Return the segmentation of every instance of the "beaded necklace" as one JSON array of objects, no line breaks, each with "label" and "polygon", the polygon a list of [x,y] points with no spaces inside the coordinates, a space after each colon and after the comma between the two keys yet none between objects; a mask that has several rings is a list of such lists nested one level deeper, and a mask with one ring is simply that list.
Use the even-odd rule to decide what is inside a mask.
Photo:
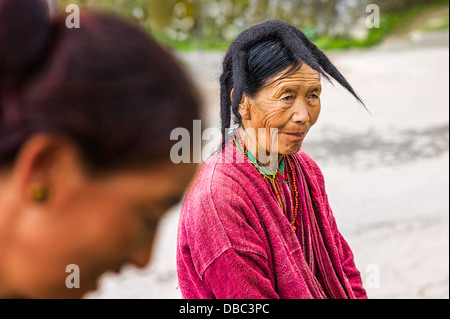
[{"label": "beaded necklace", "polygon": [[[274,173],[272,173],[257,164],[257,160],[246,150],[244,145],[242,141],[236,132],[234,132],[234,142],[236,146],[243,154],[249,161],[263,176],[271,181],[275,191],[275,194],[279,202],[282,211],[284,214],[284,209],[280,195],[282,188],[278,189],[275,182],[276,180],[276,176],[279,176],[279,181],[282,183],[290,183],[292,189],[294,194],[294,214],[293,219],[290,223],[293,230],[296,231],[298,223],[297,221],[298,209],[298,201],[299,197],[297,184],[295,175],[294,166],[291,159],[287,156],[283,156],[281,160],[280,165]],[[285,161],[290,169],[287,173],[285,178],[280,172],[283,171],[285,166]],[[291,174],[289,177],[289,173]]]}]

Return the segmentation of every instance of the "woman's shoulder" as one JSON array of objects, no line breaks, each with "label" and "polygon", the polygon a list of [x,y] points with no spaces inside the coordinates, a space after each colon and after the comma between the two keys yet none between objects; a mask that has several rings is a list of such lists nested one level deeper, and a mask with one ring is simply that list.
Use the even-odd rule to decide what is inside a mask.
[{"label": "woman's shoulder", "polygon": [[315,168],[320,169],[318,165],[314,159],[308,154],[305,151],[301,150],[299,152],[293,155],[293,157],[297,158],[299,161],[313,168]]},{"label": "woman's shoulder", "polygon": [[300,150],[299,152],[293,155],[292,156],[295,162],[301,166],[303,171],[307,174],[310,175],[310,174],[322,176],[322,172],[319,166],[313,158],[303,150]]},{"label": "woman's shoulder", "polygon": [[317,183],[317,186],[325,193],[325,180],[322,171],[316,161],[308,154],[305,151],[301,150],[293,156],[294,160],[299,164],[306,178],[311,182]]},{"label": "woman's shoulder", "polygon": [[201,164],[192,183],[188,190],[188,194],[193,193],[197,194],[200,196],[211,195],[213,192],[215,196],[220,196],[220,194],[239,193],[252,186],[252,177],[254,173],[251,165],[248,164],[242,155],[235,153],[230,153],[230,149],[226,149],[221,151],[217,151]]},{"label": "woman's shoulder", "polygon": [[298,164],[302,171],[304,177],[310,188],[311,194],[318,200],[324,203],[328,202],[325,183],[325,179],[323,174],[319,166],[313,158],[308,154],[302,150],[294,155],[293,156],[294,160]]},{"label": "woman's shoulder", "polygon": [[246,176],[245,169],[241,167],[236,163],[227,163],[220,161],[220,159],[216,157],[211,157],[206,162],[202,163],[186,193],[185,202],[194,204],[195,205],[200,202],[208,202],[211,206],[213,203],[210,199],[214,198],[216,203],[221,198],[226,198],[238,196],[245,196],[245,189],[250,186],[249,176]]}]

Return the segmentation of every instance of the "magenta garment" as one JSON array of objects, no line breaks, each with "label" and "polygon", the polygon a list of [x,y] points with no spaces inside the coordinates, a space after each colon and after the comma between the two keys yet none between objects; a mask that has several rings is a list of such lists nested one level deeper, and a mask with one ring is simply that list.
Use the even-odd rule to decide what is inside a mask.
[{"label": "magenta garment", "polygon": [[[200,168],[183,201],[179,222],[177,250],[177,268],[179,284],[183,298],[294,298],[366,298],[360,274],[356,268],[351,250],[338,230],[326,195],[323,176],[317,165],[303,150],[291,157],[295,166],[300,196],[297,232],[289,225],[293,217],[293,194],[288,184],[283,184],[283,205],[287,214],[283,213],[269,181],[249,162],[243,162],[242,155],[233,143],[228,143],[224,150],[212,156]],[[239,158],[240,162],[233,161],[232,156]]]}]

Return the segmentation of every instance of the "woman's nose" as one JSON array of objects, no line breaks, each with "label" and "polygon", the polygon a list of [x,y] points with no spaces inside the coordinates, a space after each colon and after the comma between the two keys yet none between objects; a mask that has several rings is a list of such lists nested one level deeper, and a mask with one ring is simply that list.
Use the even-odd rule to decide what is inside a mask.
[{"label": "woman's nose", "polygon": [[293,121],[295,122],[299,122],[304,123],[309,122],[310,118],[308,109],[307,104],[307,102],[302,99],[297,99],[294,105],[294,113],[292,117]]}]

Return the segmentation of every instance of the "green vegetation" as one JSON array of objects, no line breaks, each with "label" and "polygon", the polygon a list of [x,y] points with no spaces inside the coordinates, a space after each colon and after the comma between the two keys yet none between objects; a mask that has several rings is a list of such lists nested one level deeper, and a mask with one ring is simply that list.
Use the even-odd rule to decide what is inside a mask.
[{"label": "green vegetation", "polygon": [[[196,1],[178,0],[58,0],[62,9],[66,4],[73,3],[85,6],[111,10],[130,20],[138,23],[157,39],[180,51],[189,51],[198,49],[207,50],[226,50],[234,37],[243,27],[234,30],[234,36],[223,37],[223,29],[236,24],[237,19],[241,19],[249,0],[230,0],[232,10],[225,13],[221,11],[221,20],[204,14],[200,7],[195,7]],[[411,26],[422,31],[445,30],[449,28],[448,0],[436,0],[429,4],[415,6],[405,12],[397,13],[380,13],[380,28],[372,28],[363,39],[323,36],[318,36],[314,25],[303,25],[299,26],[308,37],[322,50],[338,50],[352,48],[367,48],[378,44],[390,34],[401,32]],[[181,30],[173,26],[173,22],[179,22],[187,17],[196,21],[193,28]],[[434,15],[429,19],[420,19],[428,13],[438,11],[438,16]],[[282,13],[279,18],[284,18]],[[278,17],[278,13],[273,17]]]},{"label": "green vegetation", "polygon": [[[422,14],[434,10],[448,6],[448,1],[444,0],[436,0],[433,4],[423,5],[417,5],[405,12],[388,14],[380,13],[380,28],[372,28],[364,39],[339,38],[335,38],[328,36],[317,36],[314,26],[306,26],[301,28],[306,35],[322,50],[339,50],[353,48],[368,48],[376,45],[383,41],[388,35],[395,33],[406,27]],[[198,49],[213,50],[226,50],[231,42],[223,40],[219,42],[212,38],[205,38],[200,41],[174,41],[162,33],[154,33],[153,35],[158,39],[165,42],[179,50],[186,51]],[[420,28],[424,31],[432,31],[449,29],[449,13],[447,9],[445,15],[424,23]]]},{"label": "green vegetation", "polygon": [[[436,1],[435,3],[428,5],[419,5],[412,8],[405,12],[397,14],[380,14],[380,28],[372,28],[364,39],[360,40],[345,38],[332,38],[328,36],[311,38],[318,47],[323,50],[338,50],[352,48],[367,48],[379,44],[386,36],[405,28],[416,18],[420,15],[432,10],[447,6],[448,8],[448,1]],[[449,12],[446,10],[445,16],[435,19],[430,23],[425,22],[421,29],[425,31],[432,31],[449,29]]]}]

